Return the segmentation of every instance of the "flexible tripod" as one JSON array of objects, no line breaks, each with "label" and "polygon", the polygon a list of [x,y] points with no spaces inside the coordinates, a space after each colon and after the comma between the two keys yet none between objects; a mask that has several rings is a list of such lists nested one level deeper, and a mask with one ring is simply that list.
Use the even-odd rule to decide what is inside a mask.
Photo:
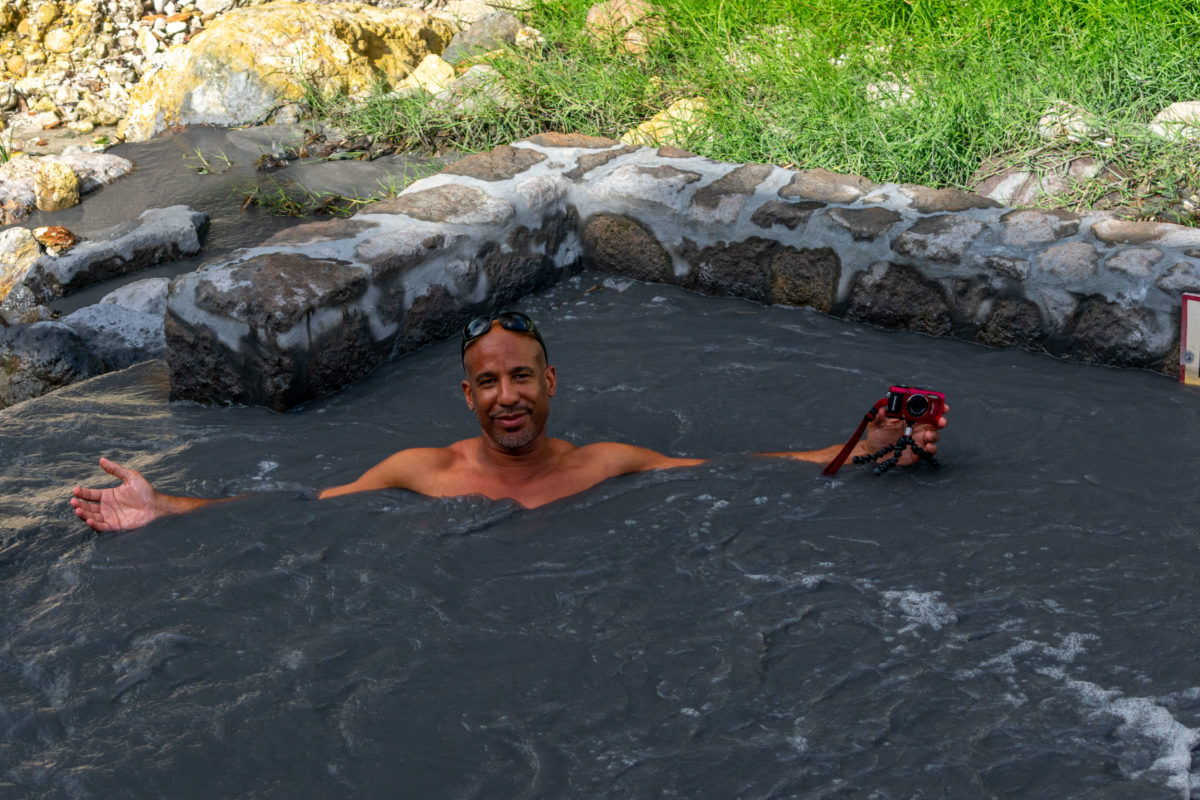
[{"label": "flexible tripod", "polygon": [[894,443],[886,446],[873,454],[853,457],[852,461],[856,464],[864,464],[877,461],[890,452],[890,457],[876,464],[873,470],[874,475],[880,475],[886,472],[898,463],[905,450],[910,448],[921,459],[926,461],[934,468],[940,468],[939,462],[928,452],[916,443],[912,436],[913,429],[912,425],[906,422],[904,435]]},{"label": "flexible tripod", "polygon": [[[889,453],[893,454],[873,468],[874,475],[881,475],[897,464],[905,450],[911,448],[921,460],[927,461],[933,468],[940,468],[940,464],[933,456],[918,445],[912,437],[913,426],[907,419],[904,435],[893,444],[885,447],[873,454],[865,456],[854,456],[853,463],[859,464],[877,461]],[[876,418],[881,410],[887,406],[887,397],[876,402],[863,418],[859,426],[837,455],[823,470],[822,474],[832,476],[838,471],[862,436],[870,422]]]}]

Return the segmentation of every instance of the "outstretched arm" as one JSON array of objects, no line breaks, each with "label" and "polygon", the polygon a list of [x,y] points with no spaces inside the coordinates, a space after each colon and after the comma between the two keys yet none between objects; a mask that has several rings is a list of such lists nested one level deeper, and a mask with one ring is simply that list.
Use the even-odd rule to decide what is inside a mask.
[{"label": "outstretched arm", "polygon": [[172,496],[157,491],[138,471],[125,467],[102,457],[99,463],[106,472],[121,480],[121,485],[110,489],[73,488],[70,502],[77,516],[91,528],[99,532],[128,531],[145,525],[159,517],[188,512],[202,506],[225,501],[233,498],[207,499]]},{"label": "outstretched arm", "polygon": [[[903,434],[906,423],[902,419],[887,417],[881,413],[868,425],[865,437],[859,441],[849,456],[853,457],[870,455],[898,441]],[[917,445],[932,455],[936,453],[941,429],[947,426],[947,418],[944,412],[934,424],[921,424],[914,427],[913,438]],[[842,445],[833,445],[828,447],[810,451],[792,451],[760,453],[764,456],[788,458],[822,464],[827,464],[835,458],[842,449]],[[913,464],[919,457],[910,449],[902,454],[899,465]],[[944,411],[949,412],[949,404],[944,404]]]}]

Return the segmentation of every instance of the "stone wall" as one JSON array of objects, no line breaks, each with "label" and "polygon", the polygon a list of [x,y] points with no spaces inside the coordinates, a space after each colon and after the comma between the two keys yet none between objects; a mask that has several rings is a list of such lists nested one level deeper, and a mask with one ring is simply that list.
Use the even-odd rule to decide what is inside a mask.
[{"label": "stone wall", "polygon": [[885,327],[963,338],[992,346],[1018,347],[1083,361],[1177,373],[1180,292],[1200,290],[1200,230],[1165,224],[1126,222],[1113,217],[1003,208],[989,199],[955,190],[869,182],[820,170],[794,171],[768,165],[719,163],[672,148],[653,149],[575,135],[545,134],[466,159],[347,220],[307,224],[236,256],[174,280],[167,300],[166,333],[173,397],[211,403],[240,402],[282,409],[356,381],[385,359],[454,333],[467,317],[510,304],[586,265],[629,277],[762,302],[810,306],[829,314]]}]

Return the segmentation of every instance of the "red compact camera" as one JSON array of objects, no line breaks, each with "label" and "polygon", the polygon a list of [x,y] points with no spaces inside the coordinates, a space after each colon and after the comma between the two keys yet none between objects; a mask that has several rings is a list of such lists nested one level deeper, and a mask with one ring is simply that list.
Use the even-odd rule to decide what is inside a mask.
[{"label": "red compact camera", "polygon": [[944,413],[945,403],[945,395],[941,392],[897,385],[889,388],[886,398],[885,416],[893,418],[901,418],[913,425],[927,423],[936,425],[938,418]]}]

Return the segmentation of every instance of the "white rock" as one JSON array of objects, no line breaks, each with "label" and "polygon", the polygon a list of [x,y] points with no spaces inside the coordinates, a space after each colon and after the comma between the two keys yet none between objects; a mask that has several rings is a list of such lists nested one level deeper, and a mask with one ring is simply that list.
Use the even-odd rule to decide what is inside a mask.
[{"label": "white rock", "polygon": [[1193,139],[1200,138],[1200,101],[1187,101],[1174,103],[1158,113],[1154,118],[1149,126],[1151,132],[1163,138],[1176,139]]},{"label": "white rock", "polygon": [[1095,116],[1082,107],[1061,101],[1055,101],[1043,114],[1039,119],[1038,132],[1043,139],[1051,141],[1064,138],[1078,142],[1094,139],[1100,135]]},{"label": "white rock", "polygon": [[184,21],[173,21],[175,22],[170,22],[165,25],[164,31],[167,36],[173,37],[177,35],[186,33],[189,29],[188,23]]}]

